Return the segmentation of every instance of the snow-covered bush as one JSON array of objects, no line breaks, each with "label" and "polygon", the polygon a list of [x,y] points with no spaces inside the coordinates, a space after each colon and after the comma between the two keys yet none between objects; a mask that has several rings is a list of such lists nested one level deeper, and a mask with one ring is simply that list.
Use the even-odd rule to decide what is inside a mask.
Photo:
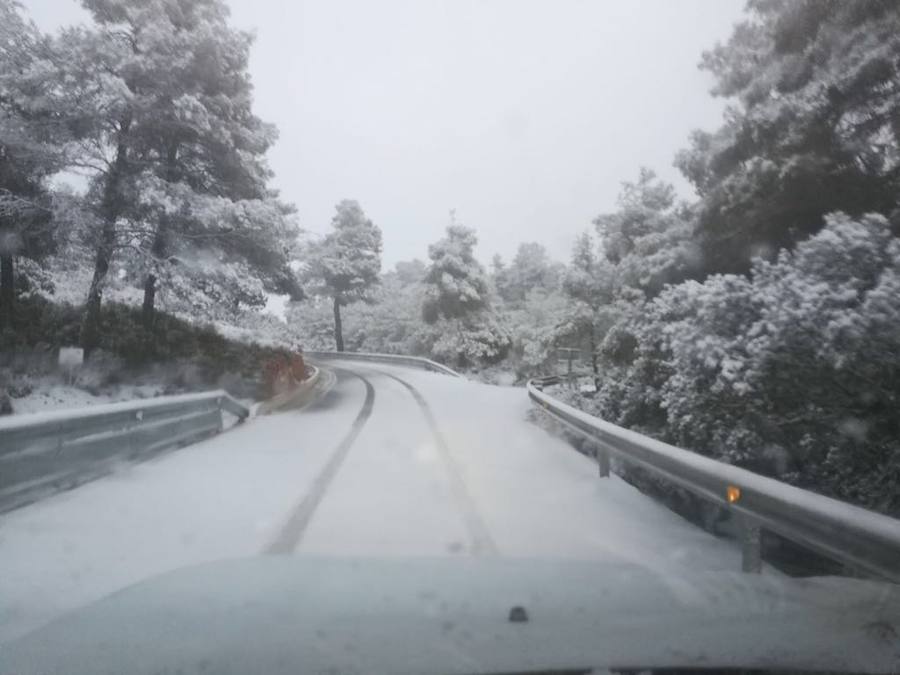
[{"label": "snow-covered bush", "polygon": [[756,261],[749,277],[718,274],[701,283],[690,281],[667,288],[654,300],[635,302],[608,333],[602,346],[603,374],[601,390],[589,404],[600,416],[699,452],[892,513],[900,512],[900,429],[895,411],[900,389],[900,245],[883,216],[871,215],[858,219],[832,213],[821,232],[770,262]]},{"label": "snow-covered bush", "polygon": [[458,368],[468,368],[484,364],[496,364],[505,358],[511,346],[511,340],[507,331],[490,314],[477,316],[478,322],[462,320],[441,320],[433,326],[437,338],[431,346],[431,354],[437,360]]},{"label": "snow-covered bush", "polygon": [[559,338],[559,327],[565,323],[569,306],[566,297],[556,288],[545,289],[536,288],[528,293],[520,305],[506,310],[502,312],[502,319],[509,332],[512,343],[509,356],[510,366],[514,371],[519,381],[538,375],[552,372],[555,367],[556,343]]}]

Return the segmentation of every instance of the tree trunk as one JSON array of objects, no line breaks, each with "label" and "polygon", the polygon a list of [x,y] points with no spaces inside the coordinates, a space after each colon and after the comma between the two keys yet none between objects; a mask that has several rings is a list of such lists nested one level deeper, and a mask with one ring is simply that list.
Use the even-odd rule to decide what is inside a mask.
[{"label": "tree trunk", "polygon": [[465,353],[460,350],[464,342],[462,328],[462,322],[460,318],[455,319],[455,324],[457,335],[457,346],[455,362],[456,367],[461,368],[468,368],[468,359]]},{"label": "tree trunk", "polygon": [[10,254],[0,256],[0,330],[10,327],[13,319],[15,297],[14,280],[14,257]]},{"label": "tree trunk", "polygon": [[126,140],[130,126],[130,119],[126,118],[121,122],[115,162],[106,178],[101,206],[102,218],[103,222],[97,249],[94,272],[88,294],[81,330],[80,342],[86,358],[98,346],[100,335],[100,314],[104,282],[108,273],[115,247],[117,221],[123,209],[122,198],[120,192],[121,182],[125,174],[127,159],[127,149]]},{"label": "tree trunk", "polygon": [[342,326],[340,310],[340,302],[338,297],[335,297],[333,306],[334,320],[334,334],[336,346],[336,350],[339,352],[344,352],[344,344],[342,332]]},{"label": "tree trunk", "polygon": [[591,362],[595,391],[595,392],[599,391],[600,386],[598,364],[597,350],[595,329],[592,324],[590,336]]},{"label": "tree trunk", "polygon": [[81,344],[86,358],[98,346],[100,337],[100,317],[103,286],[108,273],[115,243],[115,221],[105,220],[101,232],[101,238],[95,259],[95,268],[88,294],[81,331]]},{"label": "tree trunk", "polygon": [[[155,316],[155,298],[157,290],[157,284],[158,278],[154,270],[148,273],[144,285],[144,296],[142,308],[142,322],[144,327],[148,332],[152,329]],[[165,220],[166,216],[162,216],[155,233],[151,251],[153,258],[152,265],[156,265],[157,261],[161,259],[165,254],[166,225]]]},{"label": "tree trunk", "polygon": [[142,320],[144,328],[148,331],[152,329],[155,312],[156,278],[155,274],[149,273],[145,281],[144,288],[144,295],[142,309]]},{"label": "tree trunk", "polygon": [[[152,328],[155,316],[155,300],[158,278],[154,270],[148,273],[144,286],[144,296],[142,308],[142,320],[144,327],[149,332]],[[154,237],[151,250],[154,265],[165,257],[167,248],[168,218],[167,214],[161,214],[159,222]],[[173,182],[177,179],[176,170],[178,143],[169,146],[167,153],[165,175],[168,182]]]}]

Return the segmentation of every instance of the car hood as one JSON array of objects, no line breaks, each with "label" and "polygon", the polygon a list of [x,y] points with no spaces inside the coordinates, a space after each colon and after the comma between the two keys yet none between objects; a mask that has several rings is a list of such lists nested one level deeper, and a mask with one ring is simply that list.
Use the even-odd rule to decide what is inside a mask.
[{"label": "car hood", "polygon": [[295,673],[488,673],[620,667],[691,667],[778,668],[889,673],[900,665],[900,586],[839,578],[789,579],[772,575],[659,573],[642,567],[594,562],[457,558],[384,560],[315,558],[270,556],[213,563],[175,571],[125,589],[56,621],[0,649],[0,672],[19,675],[65,673],[69,675]]}]

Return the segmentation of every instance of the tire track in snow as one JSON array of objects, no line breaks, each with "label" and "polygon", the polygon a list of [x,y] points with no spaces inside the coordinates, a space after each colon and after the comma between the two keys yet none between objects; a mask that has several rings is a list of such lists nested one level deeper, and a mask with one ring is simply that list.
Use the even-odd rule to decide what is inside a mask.
[{"label": "tire track in snow", "polygon": [[294,509],[276,538],[263,550],[264,554],[275,555],[292,553],[298,546],[315,512],[347,456],[352,445],[373,412],[375,394],[374,387],[366,378],[354,372],[335,368],[334,370],[352,375],[362,380],[366,388],[366,396],[362,407],[353,422],[350,429],[335,449],[328,461],[314,481],[306,495]]},{"label": "tire track in snow", "polygon": [[480,515],[473,499],[466,485],[461,468],[455,459],[435,419],[428,403],[416,388],[404,380],[384,371],[375,371],[398,382],[409,391],[423,412],[445,465],[450,481],[451,489],[461,512],[470,540],[470,550],[473,555],[496,555],[498,550],[485,522]]}]

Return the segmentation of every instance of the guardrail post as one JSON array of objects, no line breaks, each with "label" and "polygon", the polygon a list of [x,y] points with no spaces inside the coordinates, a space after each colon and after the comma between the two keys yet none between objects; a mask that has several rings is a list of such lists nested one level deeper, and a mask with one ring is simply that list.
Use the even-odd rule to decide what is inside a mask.
[{"label": "guardrail post", "polygon": [[221,433],[224,428],[224,423],[223,414],[224,410],[223,405],[223,398],[218,396],[215,401],[219,414],[218,432]]},{"label": "guardrail post", "polygon": [[742,571],[746,573],[760,573],[762,569],[761,548],[761,544],[762,534],[760,525],[749,517],[743,516],[740,519],[742,546]]},{"label": "guardrail post", "polygon": [[609,477],[610,473],[610,462],[609,453],[604,449],[598,446],[596,449],[595,454],[598,464],[600,477]]},{"label": "guardrail post", "polygon": [[144,414],[144,410],[137,410],[134,415],[134,418],[126,426],[129,432],[126,437],[126,442],[130,453],[134,454],[138,452],[138,448],[136,446],[136,435],[135,430],[140,427],[143,421]]}]

